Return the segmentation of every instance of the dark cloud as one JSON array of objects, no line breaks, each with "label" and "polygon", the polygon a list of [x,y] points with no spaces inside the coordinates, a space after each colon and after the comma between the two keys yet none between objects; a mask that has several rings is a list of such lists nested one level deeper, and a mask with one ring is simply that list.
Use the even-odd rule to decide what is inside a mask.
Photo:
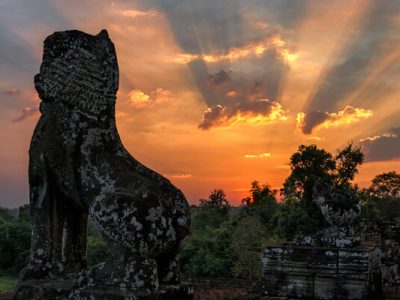
[{"label": "dark cloud", "polygon": [[391,129],[386,133],[382,135],[371,137],[365,138],[360,141],[362,149],[366,156],[366,161],[382,161],[387,160],[400,159],[400,127],[396,127]]},{"label": "dark cloud", "polygon": [[297,127],[305,134],[311,134],[314,129],[320,126],[329,127],[335,127],[352,124],[356,123],[364,119],[370,118],[373,114],[373,111],[361,108],[357,108],[350,106],[346,106],[343,110],[336,112],[329,112],[313,111],[306,113],[298,113],[297,118]]},{"label": "dark cloud", "polygon": [[321,124],[328,119],[329,115],[327,112],[313,111],[310,112],[305,114],[304,113],[304,118],[301,120],[303,121],[298,124],[298,128],[305,134],[311,134],[313,129],[317,126]]},{"label": "dark cloud", "polygon": [[216,85],[220,85],[224,83],[232,80],[231,77],[231,75],[232,71],[229,71],[221,70],[217,73],[209,76],[208,80],[211,84]]},{"label": "dark cloud", "polygon": [[219,105],[209,108],[204,113],[203,118],[199,126],[200,129],[210,129],[211,127],[224,126],[240,121],[256,123],[264,123],[275,120],[284,120],[286,112],[282,108],[279,103],[265,99],[250,102],[238,103],[231,107],[226,107]]},{"label": "dark cloud", "polygon": [[8,89],[3,90],[3,92],[2,93],[7,96],[13,96],[18,95],[22,92],[18,89],[14,88],[12,88]]},{"label": "dark cloud", "polygon": [[255,72],[233,71],[229,71],[221,70],[215,73],[210,74],[208,66],[202,61],[197,60],[188,64],[191,71],[192,75],[203,98],[208,107],[212,107],[217,105],[228,106],[232,106],[232,100],[242,103],[263,98],[272,99],[276,99],[278,95],[280,81],[282,73],[285,69],[284,64],[276,59],[274,53],[269,53],[259,59],[264,63],[266,60],[269,64],[269,68],[261,68]]},{"label": "dark cloud", "polygon": [[369,5],[368,10],[361,23],[361,28],[350,38],[350,42],[338,57],[330,70],[321,81],[320,85],[310,100],[310,108],[320,110],[330,110],[336,108],[336,104],[341,101],[362,82],[370,71],[370,66],[385,55],[385,51],[397,46],[400,40],[397,30],[393,23],[394,18],[400,13],[400,1],[392,0],[386,1],[371,1]]},{"label": "dark cloud", "polygon": [[39,108],[37,107],[27,107],[22,110],[21,115],[11,120],[11,122],[15,122],[14,123],[23,121],[33,116],[35,116],[39,114]]}]

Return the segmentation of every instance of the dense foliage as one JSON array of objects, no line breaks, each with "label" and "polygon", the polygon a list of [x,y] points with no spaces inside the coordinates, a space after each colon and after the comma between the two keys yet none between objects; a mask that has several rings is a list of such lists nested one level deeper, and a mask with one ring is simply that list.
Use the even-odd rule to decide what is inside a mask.
[{"label": "dense foliage", "polygon": [[[242,205],[238,207],[231,206],[223,190],[217,189],[212,191],[207,199],[201,199],[199,206],[191,206],[192,219],[190,235],[185,242],[180,256],[182,272],[190,276],[219,277],[237,277],[251,280],[260,278],[260,256],[264,248],[271,244],[291,240],[299,232],[313,232],[327,226],[312,199],[313,186],[316,181],[321,180],[333,187],[361,199],[362,209],[361,218],[386,220],[400,223],[400,175],[394,171],[377,175],[369,188],[360,189],[352,182],[363,160],[363,155],[359,148],[350,144],[334,155],[314,145],[302,145],[291,157],[289,163],[291,171],[281,190],[281,195],[267,184],[261,184],[257,181],[252,182],[249,191],[249,195],[242,200]],[[27,263],[29,256],[31,227],[28,206],[22,206],[18,212],[0,208],[0,275],[9,275],[16,276],[22,267]],[[88,230],[88,266],[105,260],[108,254],[106,245],[95,225],[89,221]]]},{"label": "dense foliage", "polygon": [[[261,274],[260,256],[262,249],[272,240],[269,234],[270,226],[267,221],[274,215],[277,204],[275,197],[275,192],[270,190],[268,185],[260,186],[257,182],[253,182],[250,192],[251,201],[244,199],[245,206],[237,207],[231,207],[227,201],[217,209],[208,205],[192,206],[192,215],[191,234],[186,242],[180,257],[182,271],[188,275],[195,276],[220,277],[237,277],[249,279],[259,278]],[[209,200],[215,193],[215,189],[210,195]]]},{"label": "dense foliage", "polygon": [[[300,146],[297,152],[292,155],[289,163],[291,171],[283,186],[280,199],[278,200],[277,191],[270,188],[268,184],[261,185],[258,181],[252,181],[248,196],[243,199],[241,207],[229,207],[227,201],[215,201],[211,199],[217,194],[213,191],[208,200],[202,200],[200,207],[192,207],[192,232],[186,243],[182,253],[182,270],[186,273],[193,276],[228,276],[249,279],[260,278],[260,254],[268,244],[291,240],[299,232],[315,232],[324,228],[327,224],[313,200],[312,195],[315,182],[322,181],[341,192],[362,200],[362,218],[373,219],[381,219],[400,222],[400,175],[395,172],[391,172],[377,175],[368,189],[361,190],[352,182],[358,172],[358,167],[363,163],[364,155],[359,148],[350,143],[344,149],[340,150],[334,155],[314,145]],[[215,206],[206,203],[221,203]],[[219,192],[225,200],[225,193]],[[214,208],[224,206],[224,210]]]},{"label": "dense foliage", "polygon": [[380,219],[393,222],[400,223],[400,175],[394,171],[390,172],[384,173],[378,175],[372,180],[372,184],[368,189],[364,189],[361,194],[362,204],[362,217],[370,219]]},{"label": "dense foliage", "polygon": [[29,258],[31,229],[30,220],[28,211],[29,209],[27,205],[19,208],[18,217],[14,217],[5,209],[0,209],[0,275],[7,274],[17,274],[27,262]]},{"label": "dense foliage", "polygon": [[[28,263],[30,254],[31,230],[30,210],[28,204],[19,208],[20,209],[16,212],[9,210],[0,207],[0,276],[7,275],[16,276],[27,263]],[[108,255],[106,245],[97,229],[93,223],[89,222],[88,231],[88,248],[87,253],[88,265],[92,265],[104,261]]]}]

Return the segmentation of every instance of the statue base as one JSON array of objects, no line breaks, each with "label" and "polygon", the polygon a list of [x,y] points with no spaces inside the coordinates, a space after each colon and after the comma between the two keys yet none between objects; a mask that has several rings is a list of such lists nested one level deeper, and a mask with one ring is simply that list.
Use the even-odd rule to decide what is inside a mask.
[{"label": "statue base", "polygon": [[141,300],[168,300],[172,299],[181,300],[193,300],[193,290],[192,286],[186,285],[161,285],[157,291],[153,294],[143,295],[130,291],[125,291],[112,287],[105,286],[101,287],[88,287],[79,289],[75,288],[72,280],[29,280],[23,282],[18,286],[13,299],[16,300],[27,300],[25,299],[40,300],[48,299],[57,300]]}]

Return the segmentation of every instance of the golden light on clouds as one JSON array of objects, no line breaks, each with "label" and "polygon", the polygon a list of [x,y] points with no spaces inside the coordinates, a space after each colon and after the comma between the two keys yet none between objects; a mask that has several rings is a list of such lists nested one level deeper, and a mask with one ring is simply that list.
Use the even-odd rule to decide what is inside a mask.
[{"label": "golden light on clouds", "polygon": [[128,17],[134,17],[132,18],[139,17],[145,17],[150,16],[150,17],[158,15],[156,14],[158,13],[154,10],[147,11],[133,10],[122,10],[121,13],[121,15]]},{"label": "golden light on clouds", "polygon": [[362,139],[360,139],[360,142],[372,142],[377,141],[383,138],[395,138],[399,136],[397,134],[389,133],[384,133],[384,134],[371,137],[366,137]]},{"label": "golden light on clouds", "polygon": [[298,59],[299,55],[298,53],[292,52],[287,49],[281,49],[283,50],[279,52],[279,54],[283,60],[289,63],[289,64],[293,62]]},{"label": "golden light on clouds", "polygon": [[282,108],[282,106],[278,103],[277,103],[273,105],[271,113],[267,115],[259,114],[255,114],[251,112],[242,112],[238,113],[234,119],[233,119],[231,124],[235,125],[233,124],[244,122],[252,124],[262,124],[269,123],[275,121],[287,121],[288,117],[286,113]]},{"label": "golden light on clouds", "polygon": [[373,111],[371,110],[360,108],[355,108],[351,106],[346,106],[343,110],[336,113],[329,113],[327,120],[323,122],[320,126],[323,128],[336,127],[353,124],[369,118],[373,116]]},{"label": "golden light on clouds", "polygon": [[211,127],[228,126],[234,126],[240,123],[247,123],[257,125],[267,124],[276,121],[288,121],[287,111],[282,108],[281,104],[267,99],[259,99],[261,100],[239,103],[231,107],[226,107],[219,105],[212,107],[208,107],[204,114],[199,126],[202,129],[210,129]]},{"label": "golden light on clouds", "polygon": [[243,156],[246,158],[251,158],[249,159],[256,158],[266,158],[271,157],[271,153],[267,152],[266,153],[256,154],[247,154]]},{"label": "golden light on clouds", "polygon": [[168,90],[161,88],[156,88],[155,90],[151,91],[149,95],[138,89],[134,89],[132,90],[127,94],[129,101],[130,104],[138,108],[143,108],[152,106],[160,103],[165,102],[171,99],[171,92]]},{"label": "golden light on clouds", "polygon": [[146,94],[140,90],[136,89],[134,89],[128,93],[128,96],[130,100],[130,103],[136,106],[147,106],[150,101],[150,96]]},{"label": "golden light on clouds", "polygon": [[186,64],[195,60],[202,60],[208,63],[215,63],[223,61],[234,61],[245,58],[252,57],[259,57],[263,55],[267,50],[273,49],[276,53],[278,58],[287,63],[290,63],[297,59],[298,55],[287,47],[287,43],[278,35],[264,38],[262,41],[254,42],[249,43],[241,47],[233,47],[229,49],[226,53],[220,54],[199,54],[201,55],[183,53],[178,55],[175,60],[176,63]]},{"label": "golden light on clouds", "polygon": [[310,134],[314,130],[323,128],[340,127],[349,125],[354,124],[369,118],[373,116],[373,111],[371,110],[361,108],[357,108],[350,106],[346,106],[344,109],[336,113],[313,111],[309,113],[299,112],[296,116],[297,128],[306,134]]},{"label": "golden light on clouds", "polygon": [[237,96],[237,92],[233,90],[232,90],[228,92],[227,92],[226,96],[229,97],[236,97]]}]

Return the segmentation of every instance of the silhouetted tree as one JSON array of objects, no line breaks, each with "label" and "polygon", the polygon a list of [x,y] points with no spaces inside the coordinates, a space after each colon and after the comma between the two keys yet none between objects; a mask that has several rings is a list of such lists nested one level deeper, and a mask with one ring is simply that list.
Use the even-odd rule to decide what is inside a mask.
[{"label": "silhouetted tree", "polygon": [[364,155],[361,151],[361,147],[354,147],[353,143],[349,143],[344,149],[338,151],[338,153],[335,158],[336,162],[335,185],[341,187],[349,187],[352,180],[354,180],[355,175],[358,173],[358,167],[362,164],[364,159]]},{"label": "silhouetted tree", "polygon": [[[297,203],[300,205],[293,211],[294,216],[303,215],[299,210],[303,209],[308,216],[308,220],[302,226],[305,231],[314,232],[328,225],[313,200],[313,189],[315,182],[322,181],[327,185],[337,189],[345,190],[346,193],[358,193],[357,186],[352,185],[352,181],[357,173],[359,166],[363,163],[364,156],[359,147],[355,147],[351,142],[343,149],[338,151],[336,157],[323,149],[319,149],[316,145],[301,145],[296,153],[291,156],[289,165],[291,169],[291,173],[285,181],[281,192],[284,197],[284,201],[288,201],[292,204]],[[285,211],[286,217],[292,214],[287,214],[291,209]],[[283,232],[290,232],[286,228]],[[290,221],[288,224],[294,223]],[[285,234],[287,236],[292,234]]]},{"label": "silhouetted tree", "polygon": [[278,207],[276,196],[277,191],[271,188],[268,184],[260,185],[258,181],[254,181],[251,183],[251,187],[249,191],[249,195],[241,200],[244,205],[241,210],[240,215],[244,218],[250,216],[256,218],[258,218],[267,231],[271,229],[271,220],[275,213]]},{"label": "silhouetted tree", "polygon": [[203,208],[212,209],[223,212],[227,212],[227,211],[229,207],[229,201],[228,201],[224,192],[222,189],[214,189],[210,194],[208,198],[206,199],[200,199],[200,207]]},{"label": "silhouetted tree", "polygon": [[246,205],[261,205],[271,201],[275,201],[275,199],[277,191],[271,188],[268,184],[260,185],[258,181],[253,181],[251,184],[250,195],[242,199],[242,203]]},{"label": "silhouetted tree", "polygon": [[312,197],[314,184],[317,180],[321,180],[333,186],[334,178],[334,173],[336,165],[335,160],[331,154],[323,149],[319,149],[316,145],[308,145],[310,146],[301,145],[298,149],[298,151],[291,156],[289,165],[291,169],[291,173],[284,183],[284,185],[281,191],[286,201],[290,199],[291,203],[299,202],[300,205],[305,211],[310,218],[310,231],[314,228],[318,228],[326,224],[318,208],[314,202]]},{"label": "silhouetted tree", "polygon": [[394,171],[383,173],[378,175],[372,180],[372,184],[368,190],[370,196],[376,197],[380,199],[389,199],[400,200],[400,174]]},{"label": "silhouetted tree", "polygon": [[394,171],[390,172],[379,174],[372,180],[371,186],[363,191],[362,214],[362,218],[375,219],[382,219],[388,221],[394,221],[400,223],[400,174]]}]

